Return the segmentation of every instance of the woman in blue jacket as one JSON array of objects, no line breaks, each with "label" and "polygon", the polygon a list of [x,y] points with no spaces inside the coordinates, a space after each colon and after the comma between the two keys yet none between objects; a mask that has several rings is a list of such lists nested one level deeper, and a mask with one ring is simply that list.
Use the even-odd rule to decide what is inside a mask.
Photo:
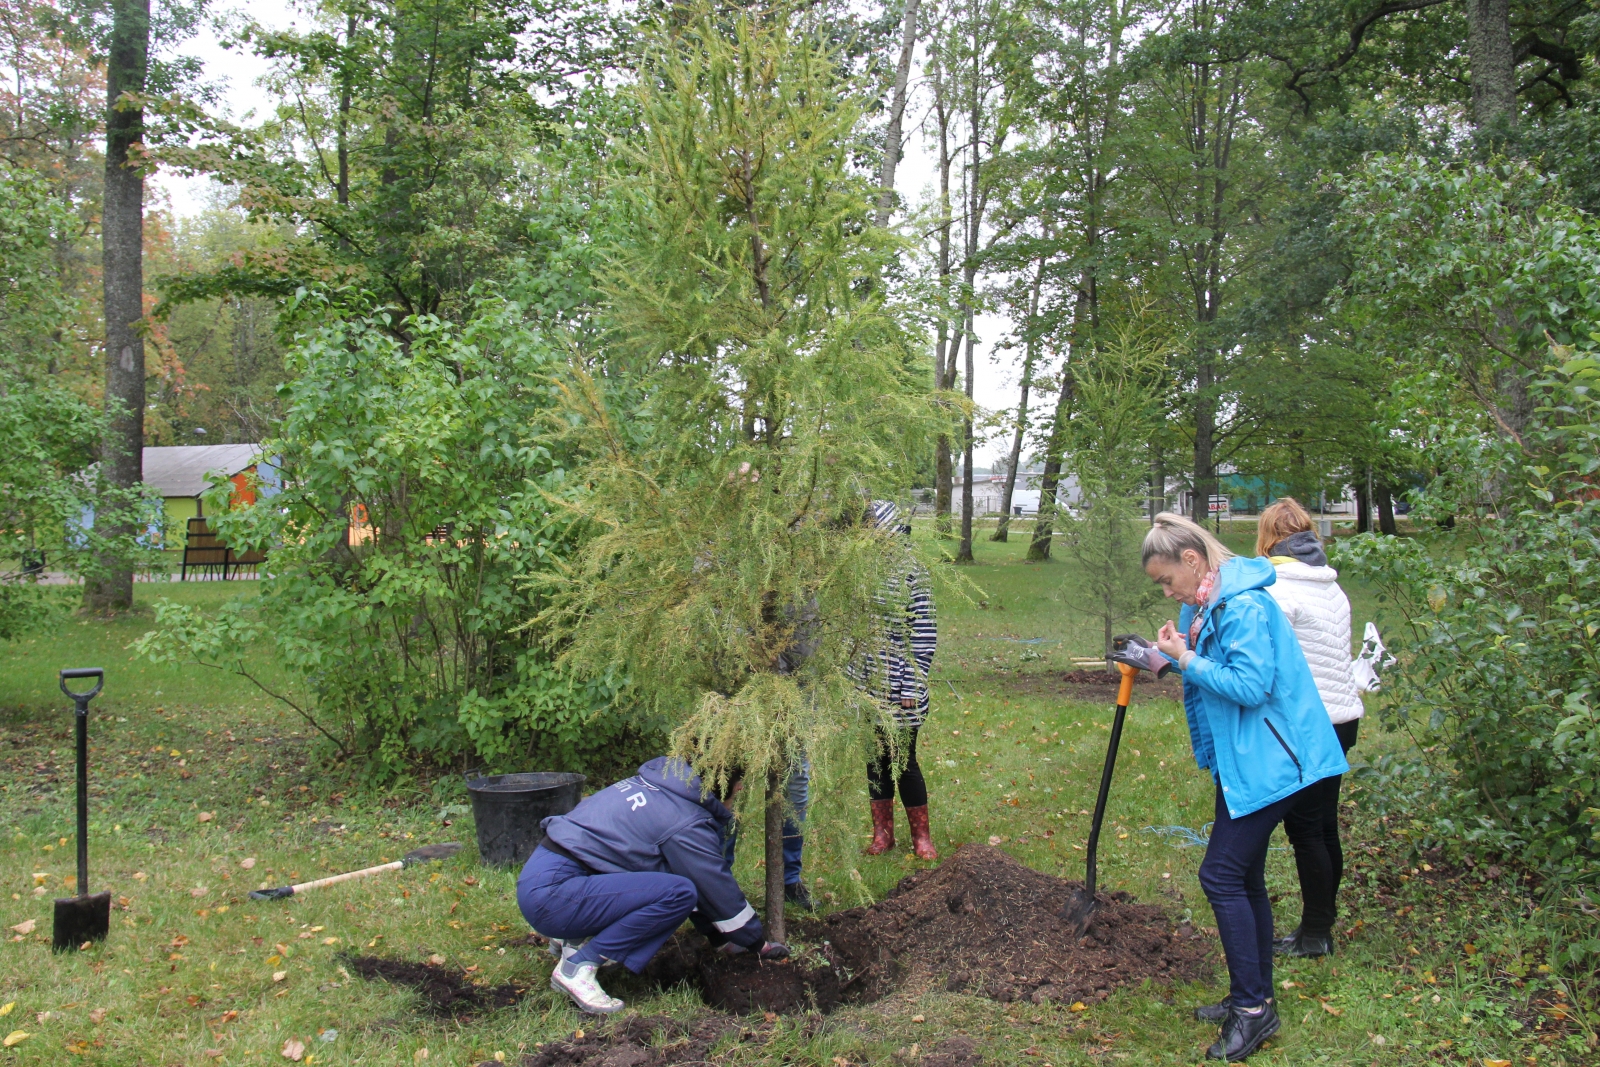
[{"label": "woman in blue jacket", "polygon": [[1196,760],[1216,782],[1215,821],[1198,877],[1215,914],[1229,970],[1231,991],[1222,1003],[1196,1010],[1200,1019],[1222,1022],[1220,1039],[1207,1050],[1208,1058],[1238,1061],[1255,1051],[1280,1025],[1272,1003],[1273,917],[1263,874],[1270,836],[1302,790],[1349,769],[1304,655],[1286,617],[1266,589],[1277,577],[1269,560],[1238,558],[1200,526],[1176,514],[1159,514],[1143,543],[1143,564],[1147,574],[1183,605],[1177,625],[1169,621],[1160,630],[1157,647],[1182,669],[1185,708]]}]

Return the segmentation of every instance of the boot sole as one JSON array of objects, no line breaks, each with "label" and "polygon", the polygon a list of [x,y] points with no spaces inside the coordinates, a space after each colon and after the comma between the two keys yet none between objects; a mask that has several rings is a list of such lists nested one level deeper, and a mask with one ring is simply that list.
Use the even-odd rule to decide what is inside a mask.
[{"label": "boot sole", "polygon": [[1213,1060],[1226,1060],[1231,1063],[1241,1061],[1258,1051],[1263,1044],[1281,1030],[1281,1018],[1275,1018],[1269,1029],[1256,1037],[1252,1043],[1231,1057],[1212,1053],[1217,1044],[1207,1049],[1206,1058]]}]

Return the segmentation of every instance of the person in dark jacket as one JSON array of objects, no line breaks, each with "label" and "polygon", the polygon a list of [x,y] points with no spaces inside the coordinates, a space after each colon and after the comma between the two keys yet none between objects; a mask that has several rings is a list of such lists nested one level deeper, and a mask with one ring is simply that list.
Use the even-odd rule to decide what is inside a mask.
[{"label": "person in dark jacket", "polygon": [[787,957],[787,946],[765,940],[761,920],[746,900],[723,856],[723,840],[733,816],[683,761],[661,756],[640,766],[638,774],[611,785],[584,799],[571,813],[542,820],[545,837],[527,861],[518,880],[518,906],[535,931],[550,939],[560,958],[552,974],[551,987],[568,995],[582,1011],[603,1014],[620,1010],[624,1003],[606,993],[596,978],[601,963],[615,960],[637,974],[686,918],[726,953],[757,951],[765,960]]}]

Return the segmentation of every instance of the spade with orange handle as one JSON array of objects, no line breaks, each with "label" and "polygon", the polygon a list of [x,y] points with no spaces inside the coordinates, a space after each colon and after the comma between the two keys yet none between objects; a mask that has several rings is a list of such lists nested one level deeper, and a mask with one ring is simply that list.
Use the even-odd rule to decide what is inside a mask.
[{"label": "spade with orange handle", "polygon": [[1141,669],[1149,670],[1159,678],[1173,666],[1158,650],[1136,635],[1123,635],[1114,639],[1109,662],[1114,663],[1121,675],[1112,727],[1086,849],[1086,871],[1084,883],[1059,914],[1075,936],[1080,936],[1087,930],[1091,916],[1096,907],[1097,850],[1122,731],[1135,677]]}]

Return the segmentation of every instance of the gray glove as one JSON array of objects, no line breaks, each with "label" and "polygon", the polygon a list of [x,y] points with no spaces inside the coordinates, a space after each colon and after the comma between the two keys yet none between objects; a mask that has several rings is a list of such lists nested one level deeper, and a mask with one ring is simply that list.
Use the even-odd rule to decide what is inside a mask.
[{"label": "gray glove", "polygon": [[790,954],[790,948],[785,943],[768,941],[764,943],[759,952],[759,958],[763,960],[779,960],[788,958]]},{"label": "gray glove", "polygon": [[1173,668],[1172,662],[1153,645],[1139,635],[1128,634],[1118,636],[1113,639],[1113,651],[1108,658],[1109,662],[1124,663],[1139,669],[1152,672],[1158,679]]}]

